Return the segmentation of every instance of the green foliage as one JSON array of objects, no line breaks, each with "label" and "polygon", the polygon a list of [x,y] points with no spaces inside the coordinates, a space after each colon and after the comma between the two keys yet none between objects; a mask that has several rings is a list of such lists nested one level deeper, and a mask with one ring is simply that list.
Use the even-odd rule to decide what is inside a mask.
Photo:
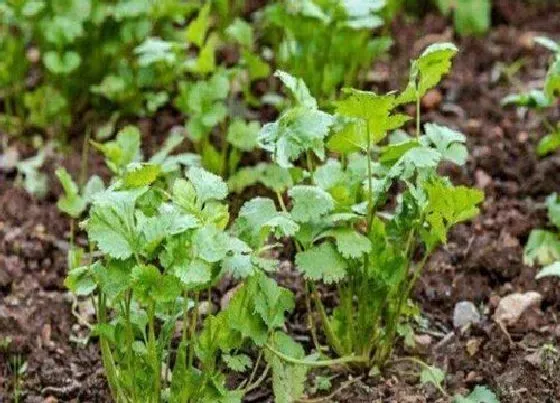
[{"label": "green foliage", "polygon": [[[548,69],[543,87],[543,89],[532,89],[525,93],[509,95],[502,100],[502,105],[514,105],[521,107],[533,108],[538,110],[547,108],[554,107],[560,97],[560,45],[549,38],[543,37],[536,37],[534,41],[554,53]],[[555,152],[560,146],[560,122],[557,122],[556,127],[552,124],[545,121],[545,126],[550,132],[540,139],[536,150],[538,155],[542,157]]]},{"label": "green foliage", "polygon": [[[188,166],[185,175],[179,167],[193,161],[184,155],[169,155],[182,140],[171,134],[162,149],[147,162],[142,162],[138,129],[129,125],[120,131],[115,140],[94,146],[103,153],[114,175],[107,190],[99,178],[93,176],[82,189],[76,184],[66,170],[59,168],[56,173],[63,187],[59,208],[74,218],[87,216],[81,224],[95,253],[84,262],[85,254],[73,248],[68,260],[72,263],[65,284],[75,295],[93,297],[97,306],[97,322],[93,328],[100,341],[102,356],[112,394],[117,401],[161,401],[166,394],[173,401],[240,401],[246,389],[227,390],[224,368],[244,373],[255,365],[247,355],[239,353],[240,347],[263,346],[268,342],[280,348],[290,343],[274,333],[284,325],[285,314],[294,308],[293,295],[264,274],[263,269],[273,270],[276,263],[262,255],[268,235],[291,236],[298,230],[297,224],[264,199],[254,199],[242,209],[232,231],[226,231],[229,219],[228,207],[224,202],[228,192],[227,184],[218,176],[196,166]],[[199,314],[200,292],[210,288],[228,273],[246,284],[232,298],[229,308],[202,320]],[[267,358],[268,365],[278,377],[285,378],[289,373],[274,355]],[[173,331],[183,320],[179,346],[174,361],[170,361]],[[162,375],[165,362],[174,364],[166,370],[172,374],[172,381]]]},{"label": "green foliage", "polygon": [[461,35],[480,35],[485,33],[489,30],[491,21],[491,0],[435,0],[436,5],[444,15],[453,14],[455,30]]},{"label": "green foliage", "polygon": [[554,231],[535,229],[531,231],[524,252],[524,262],[529,265],[539,265],[544,267],[537,275],[536,279],[552,276],[560,276],[560,235],[558,231],[560,230],[560,202],[557,194],[555,193],[547,197],[546,203],[549,221],[556,227]]},{"label": "green foliage", "polygon": [[274,41],[278,66],[296,76],[303,78],[311,90],[312,94],[322,101],[333,97],[341,86],[353,86],[361,79],[374,60],[386,52],[391,43],[389,38],[381,36],[371,39],[370,30],[381,27],[385,21],[380,17],[385,1],[349,1],[331,2],[315,0],[291,0],[284,2],[274,2],[265,9],[265,16],[269,32]]},{"label": "green foliage", "polygon": [[[388,133],[403,126],[410,119],[395,110],[400,104],[416,101],[437,84],[450,68],[452,58],[457,50],[453,44],[436,44],[431,46],[413,63],[410,82],[404,92],[384,95],[354,90],[342,91],[346,96],[335,104],[334,115],[322,112],[303,81],[281,72],[277,74],[294,96],[295,105],[282,113],[276,122],[264,126],[259,135],[261,146],[269,152],[274,162],[282,169],[298,164],[307,170],[300,183],[285,181],[276,190],[279,203],[285,214],[298,224],[293,239],[296,245],[295,266],[313,290],[315,282],[337,283],[339,304],[329,316],[317,292],[312,293],[315,308],[320,316],[324,333],[334,353],[358,365],[381,367],[389,357],[396,338],[409,313],[406,307],[409,294],[427,258],[436,247],[446,242],[448,232],[453,226],[477,216],[483,197],[482,192],[463,186],[455,186],[438,174],[438,166],[443,161],[463,166],[468,158],[464,136],[454,130],[434,124],[425,124],[423,133],[414,138],[401,134],[388,137]],[[434,382],[441,388],[442,374],[434,370],[424,376],[426,382]],[[265,214],[252,212],[254,216],[272,217],[278,214],[270,200]],[[424,255],[421,262],[415,264],[412,257],[421,249]],[[338,159],[323,157],[330,151],[342,153]],[[399,189],[394,199],[389,192],[390,188]],[[286,204],[281,193],[286,191],[289,198]],[[249,173],[246,178],[235,178],[242,182],[251,180]],[[310,6],[307,12],[318,11]]]},{"label": "green foliage", "polygon": [[500,402],[497,397],[496,394],[486,387],[484,386],[476,386],[470,393],[468,396],[464,397],[457,395],[453,398],[453,403],[498,403]]}]

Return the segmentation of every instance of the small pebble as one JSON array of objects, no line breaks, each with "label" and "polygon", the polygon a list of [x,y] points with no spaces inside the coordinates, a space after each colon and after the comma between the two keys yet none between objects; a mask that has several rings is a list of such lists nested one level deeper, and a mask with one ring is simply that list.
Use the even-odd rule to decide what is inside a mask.
[{"label": "small pebble", "polygon": [[481,319],[479,313],[477,309],[473,303],[468,301],[461,301],[455,305],[453,316],[453,323],[455,328],[461,328],[470,324],[475,324],[479,323]]}]

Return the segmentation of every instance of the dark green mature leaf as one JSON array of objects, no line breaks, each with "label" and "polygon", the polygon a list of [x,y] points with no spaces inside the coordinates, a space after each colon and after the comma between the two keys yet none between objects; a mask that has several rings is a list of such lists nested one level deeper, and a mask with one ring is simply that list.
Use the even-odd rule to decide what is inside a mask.
[{"label": "dark green mature leaf", "polygon": [[240,344],[240,338],[238,333],[231,331],[228,325],[226,314],[221,313],[215,316],[211,315],[205,320],[203,329],[196,341],[195,350],[198,357],[201,361],[204,367],[209,371],[213,368],[217,353],[221,351],[226,353],[230,351]]},{"label": "dark green mature leaf", "polygon": [[457,47],[451,43],[436,43],[428,47],[417,60],[412,63],[408,85],[404,92],[400,94],[397,100],[398,104],[408,103],[424,96],[428,90],[433,88],[441,81],[442,77],[450,71],[453,58],[458,51]]},{"label": "dark green mature leaf", "polygon": [[543,265],[549,265],[560,260],[560,240],[557,234],[549,231],[541,230],[532,230],[524,250],[524,260],[526,264],[532,265],[536,264]]},{"label": "dark green mature leaf", "polygon": [[255,313],[254,301],[259,292],[258,287],[258,281],[252,276],[235,293],[225,311],[227,318],[227,323],[230,328],[240,333],[243,337],[247,337],[259,346],[265,345],[268,335],[268,328],[261,317]]},{"label": "dark green mature leaf", "polygon": [[347,263],[333,245],[329,242],[325,242],[318,246],[296,254],[295,263],[298,270],[303,273],[305,278],[312,280],[320,280],[328,284],[337,283],[346,276]]}]

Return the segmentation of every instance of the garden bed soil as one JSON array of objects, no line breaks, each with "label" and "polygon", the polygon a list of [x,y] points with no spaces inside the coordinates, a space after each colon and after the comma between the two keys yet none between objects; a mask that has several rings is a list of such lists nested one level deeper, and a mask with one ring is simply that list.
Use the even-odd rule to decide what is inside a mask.
[{"label": "garden bed soil", "polygon": [[[520,1],[498,1],[493,14],[495,26],[485,38],[455,39],[448,20],[430,13],[416,22],[403,17],[393,23],[394,46],[387,62],[376,63],[367,89],[385,90],[404,87],[410,59],[431,42],[455,40],[460,49],[450,76],[423,101],[424,119],[449,125],[467,134],[471,156],[465,168],[445,167],[445,172],[457,183],[474,185],[484,190],[486,198],[480,215],[469,224],[460,225],[451,232],[448,244],[433,255],[415,290],[415,298],[428,322],[428,329],[417,332],[426,344],[420,352],[397,348],[397,354],[403,356],[415,354],[447,371],[446,388],[450,396],[483,384],[498,392],[502,402],[560,402],[560,355],[552,352],[541,360],[534,360],[536,349],[548,343],[555,344],[560,337],[560,323],[556,320],[560,301],[560,288],[557,280],[534,281],[536,269],[523,264],[522,251],[530,230],[548,225],[542,203],[548,193],[560,190],[560,158],[557,154],[538,160],[534,146],[545,132],[537,115],[500,106],[500,100],[509,93],[538,85],[544,78],[549,55],[530,40],[537,33],[545,33],[560,40],[560,7],[551,5],[540,9]],[[0,340],[12,339],[8,347],[0,347],[0,401],[11,401],[15,377],[11,363],[17,355],[27,363],[20,386],[24,402],[54,402],[59,401],[102,402],[110,400],[96,342],[83,343],[87,329],[72,312],[91,319],[92,311],[89,302],[75,300],[63,287],[69,238],[69,221],[57,211],[56,201],[61,190],[51,170],[60,162],[76,175],[81,165],[81,138],[71,139],[74,150],[65,156],[52,156],[47,166],[51,188],[45,200],[37,201],[15,184],[14,172],[0,171]],[[381,378],[355,377],[352,384],[327,399],[345,402],[444,402],[451,400],[429,386],[420,386],[406,364],[394,364]],[[540,309],[532,309],[514,326],[508,328],[512,343],[492,318],[499,299],[508,293],[538,291],[543,297]],[[481,323],[463,331],[453,329],[452,315],[455,304],[464,300],[473,302],[483,313]],[[172,125],[180,122],[174,114],[164,111],[160,116],[140,124],[149,147],[155,146]],[[302,289],[292,266],[285,261],[277,275],[282,284],[296,291]],[[295,311],[288,325],[290,332],[299,336],[306,335],[302,311]],[[270,385],[266,384],[245,397],[248,402],[272,401]],[[92,154],[88,157],[90,171],[106,175],[101,158]],[[349,374],[339,373],[335,377],[333,390],[348,383]],[[15,144],[23,155],[32,151],[22,144]],[[560,120],[560,110],[550,112],[552,119]],[[521,68],[515,72],[512,67],[515,63]]]}]

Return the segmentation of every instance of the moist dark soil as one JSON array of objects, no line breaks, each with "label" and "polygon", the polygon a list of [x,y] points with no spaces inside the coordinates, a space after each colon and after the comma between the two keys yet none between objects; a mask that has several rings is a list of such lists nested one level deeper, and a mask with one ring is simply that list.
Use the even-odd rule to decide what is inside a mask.
[{"label": "moist dark soil", "polygon": [[[470,223],[456,227],[449,236],[449,243],[433,255],[415,290],[414,298],[428,324],[427,328],[416,330],[425,343],[413,350],[398,346],[397,356],[415,355],[447,371],[446,388],[450,396],[468,391],[476,385],[486,385],[499,394],[502,402],[560,402],[560,355],[549,351],[535,360],[535,352],[545,345],[558,343],[560,332],[557,316],[560,305],[560,288],[558,280],[534,280],[536,269],[523,264],[522,251],[531,228],[547,227],[546,216],[542,203],[548,194],[560,190],[560,158],[557,154],[539,160],[534,152],[538,139],[546,133],[539,116],[531,112],[501,107],[500,101],[506,94],[542,85],[549,57],[548,53],[531,42],[536,34],[546,34],[560,40],[560,5],[538,6],[526,1],[499,0],[494,5],[492,31],[481,38],[455,38],[449,21],[435,14],[428,14],[419,20],[401,17],[393,23],[394,44],[390,57],[372,67],[367,88],[381,91],[403,87],[411,59],[432,42],[454,40],[461,50],[455,61],[453,71],[440,87],[423,100],[423,119],[446,124],[467,134],[471,156],[465,168],[444,167],[444,172],[456,182],[476,186],[484,190],[486,198],[480,215]],[[0,401],[12,401],[16,385],[24,402],[110,402],[96,341],[87,341],[88,327],[78,317],[92,320],[93,311],[89,302],[74,299],[64,288],[70,224],[57,210],[56,201],[61,190],[52,172],[56,164],[62,164],[77,176],[81,165],[81,138],[72,138],[67,155],[52,155],[44,171],[49,174],[50,190],[45,200],[35,200],[18,185],[14,172],[0,170]],[[420,386],[411,366],[394,364],[379,378],[335,373],[333,394],[324,401],[359,402],[446,402],[452,400],[429,386]],[[541,306],[525,313],[517,324],[503,330],[491,318],[501,297],[511,292],[538,291],[543,297]],[[147,148],[157,147],[170,127],[182,121],[173,112],[163,111],[155,119],[139,121]],[[472,301],[483,313],[481,323],[465,330],[453,329],[453,307],[460,301]],[[287,260],[277,274],[280,281],[301,296],[301,284]],[[296,311],[288,324],[288,330],[303,342],[308,341],[302,311]],[[270,384],[266,384],[246,397],[247,402],[272,401]],[[100,158],[91,153],[88,160],[89,172],[107,176]],[[33,152],[22,143],[13,143],[22,156]],[[15,374],[17,358],[26,363],[18,378]],[[234,285],[225,283],[214,299],[218,299]],[[551,121],[560,120],[559,108],[548,113]]]}]

